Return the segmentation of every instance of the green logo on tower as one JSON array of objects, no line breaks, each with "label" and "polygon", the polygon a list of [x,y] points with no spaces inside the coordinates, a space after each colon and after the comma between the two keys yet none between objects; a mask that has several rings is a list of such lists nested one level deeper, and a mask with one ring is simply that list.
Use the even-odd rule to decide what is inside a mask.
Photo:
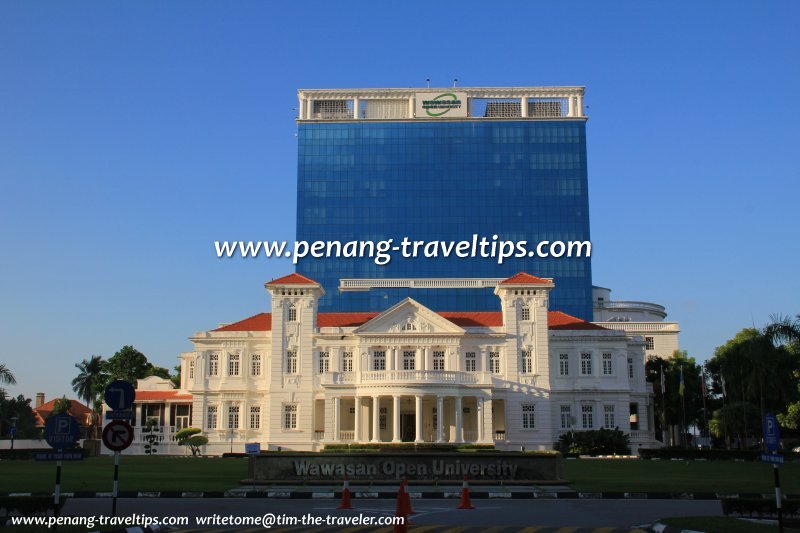
[{"label": "green logo on tower", "polygon": [[444,115],[454,109],[461,109],[462,105],[462,102],[455,93],[442,93],[431,99],[422,101],[422,107],[428,116],[437,117]]}]

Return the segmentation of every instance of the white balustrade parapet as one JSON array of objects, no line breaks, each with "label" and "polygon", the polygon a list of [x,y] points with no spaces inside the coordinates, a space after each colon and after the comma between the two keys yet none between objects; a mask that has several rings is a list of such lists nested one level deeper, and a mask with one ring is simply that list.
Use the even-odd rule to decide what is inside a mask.
[{"label": "white balustrade parapet", "polygon": [[675,322],[593,322],[607,329],[615,330],[628,331],[640,333],[657,332],[680,332],[679,324]]},{"label": "white balustrade parapet", "polygon": [[473,372],[438,370],[387,370],[385,371],[341,372],[334,372],[323,374],[320,378],[321,385],[343,385],[389,383],[407,384],[420,383],[439,383],[465,385],[491,383],[491,374],[486,372]]},{"label": "white balustrade parapet", "polygon": [[398,288],[421,289],[465,289],[472,288],[477,289],[494,288],[506,278],[382,278],[374,279],[359,278],[355,279],[340,279],[339,291],[367,291],[374,288]]},{"label": "white balustrade parapet", "polygon": [[635,309],[650,310],[658,312],[665,312],[665,307],[661,305],[649,302],[635,301],[605,301],[607,302],[598,303],[597,307],[605,309],[629,309],[633,308]]}]

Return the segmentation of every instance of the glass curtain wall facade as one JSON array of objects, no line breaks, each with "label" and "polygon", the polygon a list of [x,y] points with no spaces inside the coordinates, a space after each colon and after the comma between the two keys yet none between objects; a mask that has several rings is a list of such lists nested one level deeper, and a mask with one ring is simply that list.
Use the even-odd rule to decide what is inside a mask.
[{"label": "glass curtain wall facade", "polygon": [[[297,240],[395,240],[456,241],[471,240],[473,234],[515,241],[590,240],[585,120],[482,120],[439,121],[299,122]],[[376,289],[338,294],[339,278],[442,278],[507,277],[522,271],[542,277],[554,277],[557,285],[551,296],[550,308],[592,320],[591,265],[590,258],[509,258],[500,266],[495,258],[403,258],[395,251],[389,264],[380,267],[370,258],[301,259],[296,271],[320,282],[327,292],[320,302],[320,311],[381,311],[408,295],[437,311],[470,311],[497,310],[498,302],[491,289]]]}]

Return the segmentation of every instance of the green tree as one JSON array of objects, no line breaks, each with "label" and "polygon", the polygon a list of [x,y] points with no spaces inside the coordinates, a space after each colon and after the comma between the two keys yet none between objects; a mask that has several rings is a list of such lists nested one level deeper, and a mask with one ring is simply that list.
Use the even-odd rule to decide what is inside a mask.
[{"label": "green tree", "polygon": [[[8,367],[4,364],[0,363],[0,383],[11,385],[17,384],[15,377]],[[5,388],[0,387],[0,398],[6,398],[7,392]]]},{"label": "green tree", "polygon": [[[671,431],[670,428],[678,428],[679,434],[686,434],[688,426],[695,425],[704,430],[702,368],[693,357],[689,357],[686,351],[676,350],[670,358],[655,357],[648,360],[645,366],[647,381],[653,384],[655,395],[656,431]],[[663,368],[665,391],[661,390],[661,376]],[[681,373],[683,377],[683,395],[680,394]]]},{"label": "green tree", "polygon": [[175,372],[170,378],[172,382],[175,386],[176,388],[180,388],[181,384],[181,365],[177,365],[173,368]]},{"label": "green tree", "polygon": [[169,371],[167,368],[152,365],[148,373],[148,376],[154,375],[166,379],[171,379]]},{"label": "green tree", "polygon": [[176,442],[180,445],[189,447],[194,457],[200,454],[200,448],[208,443],[208,438],[199,434],[203,432],[202,429],[189,427],[179,431],[175,435]]},{"label": "green tree", "polygon": [[105,362],[105,370],[108,374],[110,380],[119,379],[127,381],[135,385],[136,380],[152,375],[153,366],[144,354],[137,350],[133,346],[125,345]]},{"label": "green tree", "polygon": [[52,415],[63,413],[68,413],[71,406],[71,401],[64,396],[62,398],[58,399],[54,402],[54,406],[52,411]]},{"label": "green tree", "polygon": [[79,369],[79,374],[72,381],[72,388],[77,393],[79,398],[85,400],[87,405],[92,406],[97,403],[98,397],[102,395],[105,388],[108,383],[108,375],[105,370],[105,366],[102,356],[94,355],[88,360],[84,359],[81,363],[75,364],[75,367]]},{"label": "green tree", "polygon": [[17,438],[40,438],[40,433],[36,426],[36,419],[33,411],[31,407],[31,400],[20,395],[15,398],[12,397],[0,399],[0,435],[7,435],[9,429],[12,424],[12,418],[16,417],[16,421],[15,425]]},{"label": "green tree", "polygon": [[158,420],[154,418],[148,418],[145,425],[141,430],[145,434],[144,438],[145,442],[144,449],[146,455],[152,455],[157,453],[157,449],[159,442],[159,436],[157,433]]},{"label": "green tree", "polygon": [[725,438],[727,448],[731,449],[731,440],[734,436],[738,436],[740,443],[744,442],[744,436],[751,437],[760,432],[760,426],[758,409],[753,404],[746,402],[732,402],[714,411],[713,416],[709,424],[712,434],[718,438]]}]

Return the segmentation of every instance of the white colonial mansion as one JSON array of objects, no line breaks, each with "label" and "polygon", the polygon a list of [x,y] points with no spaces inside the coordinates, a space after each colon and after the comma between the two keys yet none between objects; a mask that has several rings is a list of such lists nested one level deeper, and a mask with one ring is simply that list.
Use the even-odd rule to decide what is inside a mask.
[{"label": "white colonial mansion", "polygon": [[127,453],[142,453],[140,428],[150,417],[159,421],[161,446],[159,453],[189,453],[173,444],[173,432],[188,426],[200,428],[209,441],[204,453],[243,452],[245,443],[260,443],[262,449],[318,450],[328,443],[399,442],[477,443],[494,445],[499,449],[552,449],[563,432],[617,427],[630,435],[633,448],[658,446],[654,438],[652,390],[645,380],[645,338],[548,310],[548,297],[555,281],[522,273],[493,281],[499,312],[434,312],[409,297],[380,313],[317,313],[317,303],[324,290],[317,282],[295,273],[264,284],[272,299],[272,313],[262,313],[210,331],[197,332],[191,339],[195,351],[181,354],[181,388],[175,390],[168,381],[153,377],[139,381],[135,408],[136,443]]}]

